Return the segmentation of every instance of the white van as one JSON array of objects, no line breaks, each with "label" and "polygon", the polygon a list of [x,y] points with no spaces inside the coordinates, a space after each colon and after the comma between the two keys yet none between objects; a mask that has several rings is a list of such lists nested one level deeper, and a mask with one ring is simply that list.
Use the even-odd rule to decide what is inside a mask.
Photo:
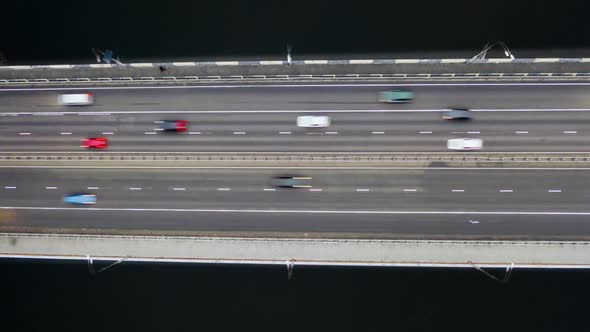
[{"label": "white van", "polygon": [[301,116],[297,117],[297,127],[313,128],[320,127],[318,128],[326,127],[330,126],[330,117],[326,116],[310,115],[306,116]]},{"label": "white van", "polygon": [[58,96],[58,103],[61,105],[92,105],[94,101],[93,94],[89,93],[85,93],[83,94],[62,94]]}]

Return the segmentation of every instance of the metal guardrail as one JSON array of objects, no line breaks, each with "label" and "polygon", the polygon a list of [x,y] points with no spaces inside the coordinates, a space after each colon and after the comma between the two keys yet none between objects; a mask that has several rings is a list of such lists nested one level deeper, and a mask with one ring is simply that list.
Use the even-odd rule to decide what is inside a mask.
[{"label": "metal guardrail", "polygon": [[148,62],[144,63],[108,64],[71,64],[49,65],[24,65],[0,66],[0,70],[4,69],[11,70],[83,69],[126,68],[155,68],[164,67],[168,68],[179,67],[193,67],[216,66],[230,67],[241,66],[250,66],[321,65],[365,65],[369,64],[384,65],[418,64],[527,64],[550,63],[590,63],[590,58],[517,58],[513,59],[505,58],[496,58],[478,59],[476,62],[468,58],[445,58],[430,59],[331,59],[287,60],[245,60],[223,61],[207,61],[197,62],[193,61],[171,62]]},{"label": "metal guardrail", "polygon": [[204,153],[190,152],[184,153],[172,152],[152,153],[148,152],[94,153],[8,153],[0,153],[0,161],[132,161],[199,161],[244,162],[545,162],[590,162],[590,153],[481,153],[477,154],[471,153]]},{"label": "metal guardrail", "polygon": [[590,72],[588,73],[451,73],[447,74],[443,73],[425,74],[332,74],[310,75],[241,75],[219,76],[204,76],[130,77],[67,78],[62,78],[0,79],[0,86],[4,85],[21,84],[53,84],[76,83],[135,83],[174,82],[183,83],[198,82],[221,81],[247,81],[251,80],[262,81],[314,80],[376,80],[389,79],[414,80],[426,79],[430,80],[459,79],[502,79],[506,80],[515,79],[590,79]]}]

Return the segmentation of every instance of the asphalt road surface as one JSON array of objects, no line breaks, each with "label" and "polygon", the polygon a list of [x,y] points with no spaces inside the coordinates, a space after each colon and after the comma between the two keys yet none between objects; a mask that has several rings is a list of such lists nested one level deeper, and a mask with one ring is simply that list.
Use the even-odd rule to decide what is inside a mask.
[{"label": "asphalt road surface", "polygon": [[[80,147],[80,139],[87,137],[106,137],[110,142],[108,151],[127,152],[157,151],[239,152],[261,151],[270,152],[310,151],[321,152],[391,152],[400,151],[441,152],[447,150],[446,139],[462,137],[480,138],[484,140],[484,151],[495,152],[539,152],[590,151],[590,112],[475,112],[471,121],[454,121],[442,120],[439,112],[418,113],[331,113],[333,125],[328,128],[297,128],[295,119],[298,114],[284,113],[258,114],[185,114],[172,116],[165,114],[148,114],[96,116],[69,115],[59,116],[21,116],[0,118],[0,143],[3,151],[83,151]],[[181,134],[171,134],[158,131],[154,121],[181,118],[189,121],[189,131]]]},{"label": "asphalt road surface", "polygon": [[[402,109],[410,110],[431,109],[439,109],[453,106],[480,109],[574,109],[590,107],[590,85],[586,83],[465,83],[387,84],[335,84],[255,86],[234,85],[187,87],[163,87],[123,89],[117,88],[65,90],[61,89],[23,91],[7,90],[0,91],[0,112],[71,111],[78,110],[103,112],[128,111],[151,111],[182,112],[186,111],[289,110],[363,110]],[[382,104],[377,102],[379,92],[390,89],[407,88],[413,90],[415,99],[411,104],[395,105]],[[95,104],[90,107],[65,107],[57,105],[57,94],[66,93],[94,92]]]},{"label": "asphalt road surface", "polygon": [[[497,169],[477,170],[459,169],[437,170],[420,169],[390,170],[316,170],[296,171],[265,169],[123,169],[1,168],[0,200],[4,214],[0,214],[0,227],[33,227],[50,228],[194,231],[341,233],[389,234],[415,236],[467,237],[586,238],[590,235],[589,180],[590,170],[508,170]],[[286,174],[312,176],[312,188],[298,189],[274,188],[271,183],[272,177]],[[73,206],[62,203],[63,196],[74,192],[93,193],[97,195],[97,204],[89,206]]]},{"label": "asphalt road surface", "polygon": [[[447,138],[476,137],[484,140],[484,152],[543,152],[588,151],[590,114],[590,85],[440,85],[412,86],[416,100],[409,104],[381,104],[376,102],[378,91],[397,88],[389,86],[327,86],[253,87],[141,89],[88,89],[96,95],[96,104],[88,107],[64,107],[56,105],[56,96],[64,90],[34,91],[0,91],[0,114],[21,115],[0,117],[0,143],[3,151],[80,151],[80,139],[86,137],[107,137],[110,141],[109,151],[125,152],[158,151],[242,152],[261,151],[284,152],[396,152],[445,152]],[[332,125],[327,128],[304,129],[296,127],[296,116],[305,114],[326,114],[332,116]],[[189,132],[179,135],[169,135],[157,131],[154,122],[162,119],[185,119],[189,121]],[[445,121],[440,118],[440,111],[449,106],[467,107],[475,110],[472,121]]]}]

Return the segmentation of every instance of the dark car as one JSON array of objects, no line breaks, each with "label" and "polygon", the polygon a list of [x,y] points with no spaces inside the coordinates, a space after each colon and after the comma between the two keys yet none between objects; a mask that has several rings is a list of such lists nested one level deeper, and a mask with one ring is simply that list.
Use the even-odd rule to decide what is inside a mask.
[{"label": "dark car", "polygon": [[278,187],[287,188],[311,188],[311,182],[312,178],[305,176],[281,176],[273,178],[273,185]]},{"label": "dark car", "polygon": [[169,132],[186,132],[188,128],[187,127],[187,123],[189,123],[185,120],[165,120],[161,121],[155,121],[155,123],[159,125],[159,130]]},{"label": "dark car", "polygon": [[442,113],[442,118],[446,120],[467,120],[471,119],[471,112],[467,109],[460,109],[456,108],[458,109],[451,109],[447,110]]}]

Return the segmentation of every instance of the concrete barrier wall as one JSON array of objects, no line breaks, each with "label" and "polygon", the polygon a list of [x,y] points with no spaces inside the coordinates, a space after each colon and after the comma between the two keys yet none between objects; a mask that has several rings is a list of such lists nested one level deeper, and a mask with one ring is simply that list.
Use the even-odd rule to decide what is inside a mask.
[{"label": "concrete barrier wall", "polygon": [[470,241],[384,240],[305,239],[235,238],[209,237],[118,236],[39,234],[15,234],[5,233],[0,235],[0,257],[103,260],[154,261],[255,264],[342,265],[411,266],[447,266],[462,267],[487,266],[492,267],[507,266],[535,268],[590,268],[589,242],[527,241]]},{"label": "concrete barrier wall", "polygon": [[426,74],[437,73],[441,74],[466,73],[590,73],[590,58],[534,58],[532,59],[490,59],[471,63],[468,59],[407,59],[385,60],[362,59],[356,60],[305,60],[293,61],[290,65],[285,61],[243,61],[197,62],[147,63],[136,63],[120,65],[98,64],[68,65],[17,66],[0,66],[0,79],[71,78],[130,77],[185,77],[189,76],[276,75],[320,75],[331,74],[335,75],[356,74]]}]

